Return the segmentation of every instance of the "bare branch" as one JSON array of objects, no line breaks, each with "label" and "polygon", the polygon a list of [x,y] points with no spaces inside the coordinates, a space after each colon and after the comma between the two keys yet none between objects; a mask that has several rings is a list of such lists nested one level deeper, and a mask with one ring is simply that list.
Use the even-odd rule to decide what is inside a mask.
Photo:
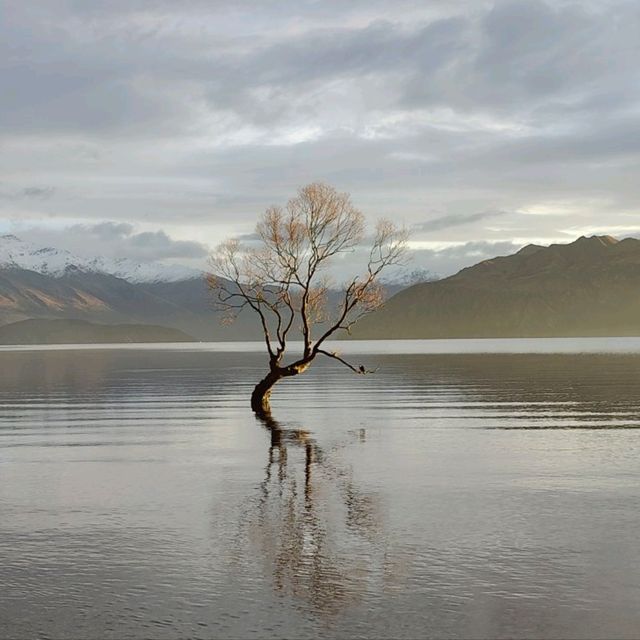
[{"label": "bare branch", "polygon": [[378,370],[377,369],[371,370],[366,369],[363,365],[359,365],[357,368],[345,360],[336,353],[327,351],[322,349],[317,349],[317,353],[324,355],[333,359],[337,360],[343,364],[356,373],[362,375],[374,373]]}]

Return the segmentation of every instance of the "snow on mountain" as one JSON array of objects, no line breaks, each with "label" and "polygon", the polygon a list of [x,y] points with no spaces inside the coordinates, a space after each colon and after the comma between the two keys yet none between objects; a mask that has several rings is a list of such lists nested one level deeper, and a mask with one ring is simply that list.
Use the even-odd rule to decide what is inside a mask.
[{"label": "snow on mountain", "polygon": [[0,268],[17,268],[29,270],[54,277],[61,277],[72,270],[109,274],[126,280],[133,283],[152,282],[173,282],[196,278],[202,275],[201,271],[180,265],[168,265],[160,263],[140,263],[126,258],[112,259],[100,257],[88,259],[77,256],[68,251],[49,247],[41,247],[24,241],[13,235],[0,235]]},{"label": "snow on mountain", "polygon": [[141,263],[125,258],[115,259],[97,258],[87,263],[90,271],[107,273],[134,283],[167,282],[173,282],[201,277],[204,272],[181,265],[168,265],[160,263]]},{"label": "snow on mountain", "polygon": [[25,242],[13,235],[1,235],[0,240],[0,266],[5,267],[26,269],[53,276],[62,276],[66,270],[80,265],[81,260],[67,251],[59,250],[49,247],[38,247],[30,243]]}]

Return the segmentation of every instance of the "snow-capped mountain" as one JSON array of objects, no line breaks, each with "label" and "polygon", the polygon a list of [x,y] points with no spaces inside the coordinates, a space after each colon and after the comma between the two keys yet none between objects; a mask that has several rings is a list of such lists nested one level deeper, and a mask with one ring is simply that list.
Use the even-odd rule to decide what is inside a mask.
[{"label": "snow-capped mountain", "polygon": [[0,268],[14,268],[23,269],[58,278],[72,271],[109,274],[133,283],[174,282],[196,278],[202,275],[201,271],[180,265],[168,265],[160,263],[141,263],[126,258],[114,259],[99,257],[88,259],[73,254],[68,251],[51,247],[41,247],[24,241],[13,235],[0,235]]},{"label": "snow-capped mountain", "polygon": [[157,263],[140,263],[129,259],[123,258],[110,260],[105,258],[97,258],[87,263],[90,271],[105,273],[121,278],[133,283],[145,283],[174,282],[201,277],[204,272],[181,265]]},{"label": "snow-capped mountain", "polygon": [[58,276],[64,274],[67,269],[80,265],[81,260],[68,252],[48,247],[38,247],[30,243],[25,242],[13,235],[1,235],[0,240],[0,267],[25,269],[47,275]]}]

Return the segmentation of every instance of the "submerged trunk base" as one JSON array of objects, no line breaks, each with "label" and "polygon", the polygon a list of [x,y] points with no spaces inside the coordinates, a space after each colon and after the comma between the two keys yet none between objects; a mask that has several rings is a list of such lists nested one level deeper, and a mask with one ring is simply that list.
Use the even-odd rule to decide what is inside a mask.
[{"label": "submerged trunk base", "polygon": [[273,386],[277,383],[281,376],[270,372],[267,376],[256,385],[251,395],[251,407],[254,412],[259,415],[266,415],[270,414],[270,397]]}]

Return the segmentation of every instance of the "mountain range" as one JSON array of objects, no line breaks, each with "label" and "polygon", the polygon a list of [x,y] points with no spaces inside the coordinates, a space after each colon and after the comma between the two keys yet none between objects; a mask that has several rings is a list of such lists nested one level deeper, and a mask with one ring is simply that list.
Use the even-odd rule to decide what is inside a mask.
[{"label": "mountain range", "polygon": [[[640,240],[629,238],[619,241],[609,236],[582,237],[571,244],[529,245],[512,255],[485,260],[450,277],[404,287],[400,284],[387,285],[391,296],[384,307],[360,320],[350,337],[360,339],[640,335]],[[128,324],[151,325],[176,329],[201,341],[262,339],[259,323],[251,313],[243,313],[233,325],[224,325],[214,309],[202,272],[180,266],[138,263],[128,260],[84,259],[54,248],[33,246],[13,236],[0,236],[0,326],[28,319],[70,319],[102,324]]]},{"label": "mountain range", "polygon": [[103,257],[86,258],[75,255],[68,251],[52,247],[41,247],[22,240],[13,234],[0,235],[0,269],[18,269],[27,270],[54,277],[61,277],[72,271],[113,275],[133,283],[172,282],[201,277],[203,272],[180,265],[167,265],[159,263],[142,263],[125,258],[111,259]]},{"label": "mountain range", "polygon": [[[250,311],[244,311],[232,325],[222,324],[220,315],[214,308],[203,272],[182,266],[153,263],[140,263],[125,259],[110,260],[102,257],[84,258],[54,247],[40,247],[24,241],[13,235],[2,235],[0,239],[0,326],[28,319],[70,319],[102,324],[123,324],[158,325],[179,330],[202,341],[262,340],[261,326]],[[391,294],[403,288],[405,283],[389,283],[385,286]],[[427,277],[427,272],[416,272],[408,278]],[[336,294],[329,296],[336,303]]]},{"label": "mountain range", "polygon": [[236,328],[227,329],[215,318],[211,308],[207,287],[202,272],[180,266],[138,263],[130,260],[86,259],[53,247],[38,247],[11,235],[0,236],[0,325],[28,319],[72,319],[108,324],[123,324],[159,325],[180,330],[200,340],[244,339],[252,335],[258,336],[249,318],[241,320]]},{"label": "mountain range", "polygon": [[629,238],[619,241],[610,236],[580,237],[570,244],[554,244],[547,247],[531,244],[512,255],[486,260],[439,281],[417,284],[403,290],[391,298],[384,307],[366,317],[354,328],[353,337],[360,339],[406,339],[429,338],[609,336],[640,335],[640,239]]}]

